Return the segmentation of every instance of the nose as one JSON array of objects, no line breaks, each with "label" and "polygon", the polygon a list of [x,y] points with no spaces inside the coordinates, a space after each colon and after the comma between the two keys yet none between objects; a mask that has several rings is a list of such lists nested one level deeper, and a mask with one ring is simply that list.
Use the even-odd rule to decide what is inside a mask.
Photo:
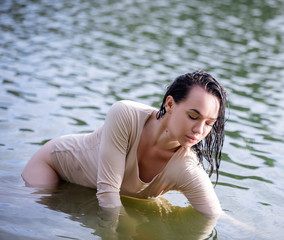
[{"label": "nose", "polygon": [[204,130],[204,124],[206,124],[202,121],[198,122],[194,125],[192,130],[195,135],[202,135]]}]

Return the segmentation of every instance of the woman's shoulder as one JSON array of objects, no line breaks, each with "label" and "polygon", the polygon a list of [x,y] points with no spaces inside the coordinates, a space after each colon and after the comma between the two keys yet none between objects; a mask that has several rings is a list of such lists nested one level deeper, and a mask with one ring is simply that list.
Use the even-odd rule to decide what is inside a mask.
[{"label": "woman's shoulder", "polygon": [[195,174],[199,171],[204,171],[200,163],[199,162],[197,155],[191,149],[187,148],[183,148],[181,147],[174,155],[168,164],[166,168],[169,175],[167,176],[172,176],[172,173],[175,180],[188,177],[193,176],[193,172]]},{"label": "woman's shoulder", "polygon": [[114,106],[121,107],[129,108],[142,109],[155,109],[155,108],[145,104],[130,100],[122,100],[115,102],[112,107],[116,107]]},{"label": "woman's shoulder", "polygon": [[182,163],[181,164],[185,169],[195,167],[200,165],[199,160],[195,151],[188,147],[189,148],[181,148],[181,153],[177,156],[180,160],[181,159],[183,160],[178,162]]},{"label": "woman's shoulder", "polygon": [[177,169],[178,167],[179,176],[185,178],[195,178],[201,175],[204,176],[204,172],[206,176],[207,174],[199,160],[196,153],[192,149],[188,148],[184,150],[181,149],[181,153],[177,155],[177,160],[176,158],[175,165]]},{"label": "woman's shoulder", "polygon": [[144,112],[148,113],[154,111],[152,110],[156,110],[155,108],[145,104],[129,100],[122,100],[115,102],[111,107],[109,111],[111,111],[120,112],[118,111],[131,113],[138,112]]}]

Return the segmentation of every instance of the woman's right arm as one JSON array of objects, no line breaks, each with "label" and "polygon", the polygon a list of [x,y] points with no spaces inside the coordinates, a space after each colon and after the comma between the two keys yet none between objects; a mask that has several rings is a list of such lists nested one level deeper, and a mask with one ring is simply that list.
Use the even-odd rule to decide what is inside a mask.
[{"label": "woman's right arm", "polygon": [[130,120],[129,113],[127,107],[124,103],[116,102],[110,109],[108,113],[104,124],[103,129],[100,146],[100,154],[98,167],[97,180],[97,195],[100,207],[109,208],[113,208],[121,206],[120,194],[119,193],[124,174],[126,155],[127,154],[128,142],[130,131]]}]

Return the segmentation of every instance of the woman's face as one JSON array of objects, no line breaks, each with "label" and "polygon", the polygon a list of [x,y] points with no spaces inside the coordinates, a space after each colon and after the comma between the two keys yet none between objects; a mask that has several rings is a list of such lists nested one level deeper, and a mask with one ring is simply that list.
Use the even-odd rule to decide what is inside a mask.
[{"label": "woman's face", "polygon": [[168,96],[167,100],[165,105],[168,116],[168,129],[171,137],[178,141],[182,146],[190,147],[196,144],[206,137],[211,130],[213,126],[217,119],[220,105],[219,99],[199,86],[194,86],[189,93],[186,99],[178,103],[175,102],[172,96]]}]

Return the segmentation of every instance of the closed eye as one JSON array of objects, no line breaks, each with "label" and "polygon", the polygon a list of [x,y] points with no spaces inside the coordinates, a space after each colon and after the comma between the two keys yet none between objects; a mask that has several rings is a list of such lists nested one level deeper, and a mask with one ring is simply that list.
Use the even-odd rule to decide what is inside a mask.
[{"label": "closed eye", "polygon": [[189,114],[188,113],[188,117],[193,120],[197,120],[198,118],[199,117],[195,117]]},{"label": "closed eye", "polygon": [[214,123],[215,125],[215,120],[214,122],[207,122],[206,124],[211,127],[213,127]]}]

